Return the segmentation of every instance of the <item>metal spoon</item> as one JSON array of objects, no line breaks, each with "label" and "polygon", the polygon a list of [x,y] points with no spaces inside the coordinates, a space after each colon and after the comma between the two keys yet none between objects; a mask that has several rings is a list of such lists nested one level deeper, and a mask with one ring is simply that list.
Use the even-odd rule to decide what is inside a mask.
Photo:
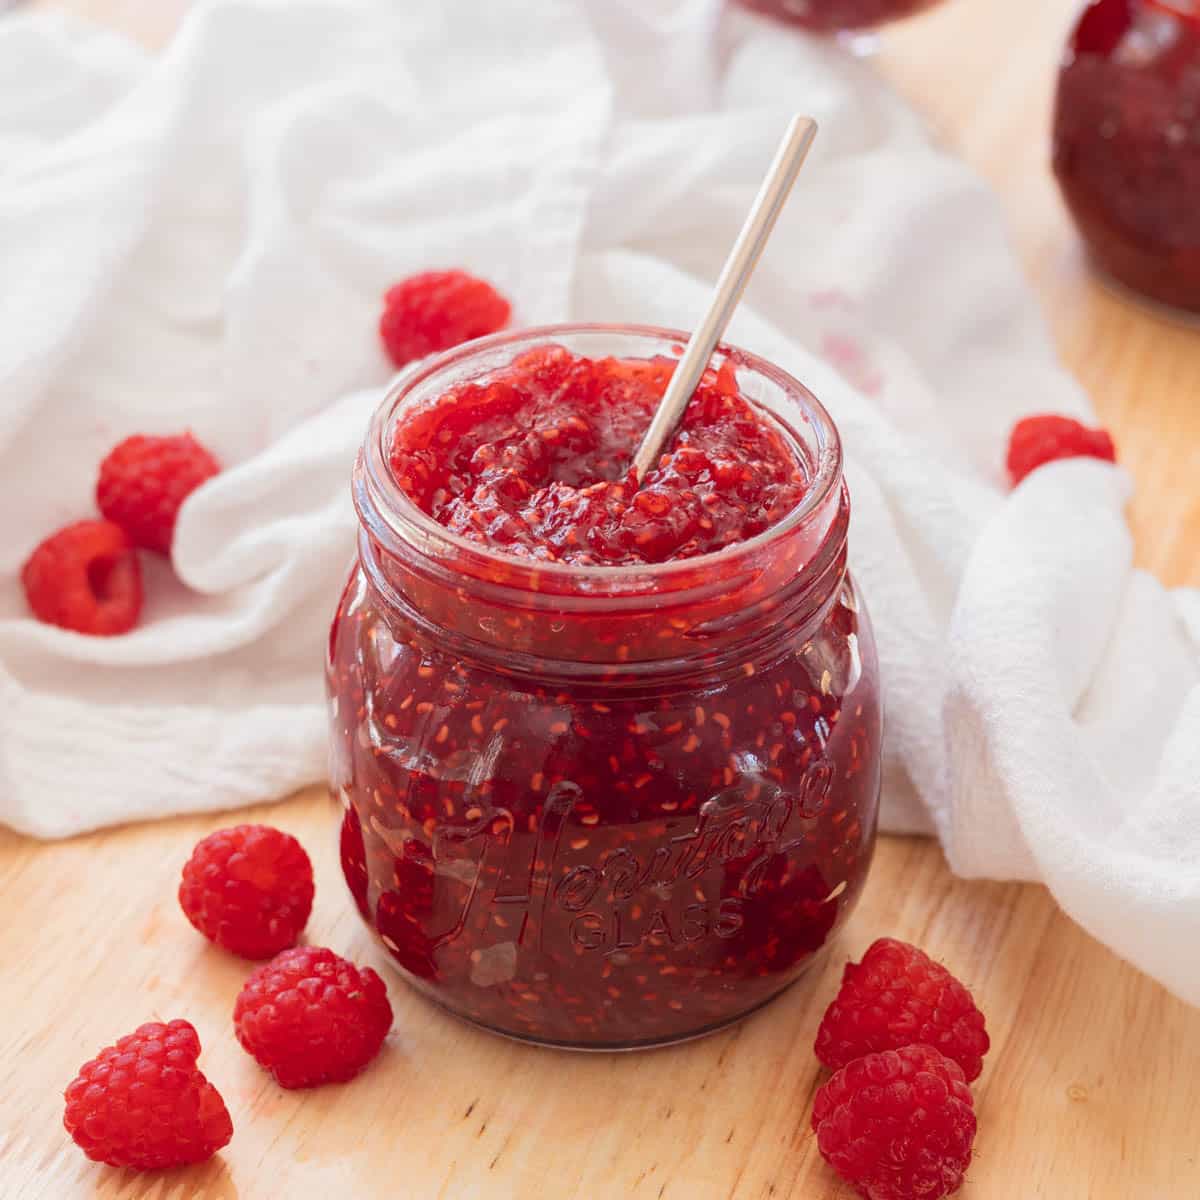
[{"label": "metal spoon", "polygon": [[659,461],[664,444],[673,433],[720,340],[754,270],[818,131],[815,120],[797,115],[791,121],[744,224],[726,260],[707,311],[692,334],[634,457],[633,467],[639,487],[648,471]]}]

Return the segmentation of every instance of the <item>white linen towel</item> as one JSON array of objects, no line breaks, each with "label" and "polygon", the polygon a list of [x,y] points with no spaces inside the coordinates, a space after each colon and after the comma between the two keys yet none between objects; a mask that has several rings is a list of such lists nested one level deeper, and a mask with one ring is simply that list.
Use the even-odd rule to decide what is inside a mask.
[{"label": "white linen towel", "polygon": [[[1191,1001],[1199,1001],[1200,915],[1200,597],[1164,589],[1132,566],[1122,471],[1090,460],[1047,466],[1010,494],[1000,472],[1008,427],[1031,410],[1092,416],[1086,398],[1056,364],[986,188],[932,144],[920,121],[859,60],[712,0],[441,0],[436,4],[327,0],[230,0],[197,6],[160,57],[57,16],[6,17],[0,29],[0,820],[39,836],[61,836],[108,823],[275,798],[324,775],[322,641],[353,546],[348,473],[367,418],[390,374],[374,330],[384,287],[416,269],[464,265],[512,296],[520,325],[582,318],[689,326],[698,313],[788,116],[805,110],[822,122],[816,149],[729,336],[805,379],[830,408],[844,435],[854,510],[850,553],[876,622],[888,709],[885,826],[936,831],[959,874],[1044,881],[1085,928]],[[17,572],[35,543],[62,523],[92,514],[95,464],[122,435],[191,428],[229,467],[186,502],[178,524],[174,567],[148,562],[147,609],[136,632],[106,641],[37,624],[26,614]]]}]

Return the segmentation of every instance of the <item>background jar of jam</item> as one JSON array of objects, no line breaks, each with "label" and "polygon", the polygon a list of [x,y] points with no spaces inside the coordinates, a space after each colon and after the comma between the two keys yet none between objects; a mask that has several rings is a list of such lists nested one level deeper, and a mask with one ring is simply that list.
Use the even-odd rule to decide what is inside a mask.
[{"label": "background jar of jam", "polygon": [[830,33],[867,29],[914,15],[937,4],[941,0],[738,0],[746,7],[813,32]]},{"label": "background jar of jam", "polygon": [[676,352],[685,335],[650,329],[568,326],[485,339],[454,351],[402,380],[380,407],[356,466],[353,489],[361,525],[358,554],[332,625],[328,660],[333,790],[339,802],[341,862],[354,902],[407,980],[457,1014],[493,1030],[530,1041],[582,1048],[629,1048],[695,1037],[747,1014],[793,982],[834,934],[862,889],[874,845],[880,777],[880,706],[876,656],[869,621],[845,562],[848,504],[836,431],[818,400],[788,374],[751,355],[727,348],[740,392],[783,431],[803,463],[808,486],[790,514],[753,538],[699,557],[630,566],[578,566],[510,556],[452,534],[413,504],[391,475],[388,454],[397,418],[466,380],[483,380],[529,349],[552,341],[588,358],[644,359]]},{"label": "background jar of jam", "polygon": [[1096,263],[1116,280],[1156,301],[1200,312],[1200,0],[1094,0],[1084,10],[1070,38],[1059,77],[1054,118],[1054,168],[1065,199]]}]

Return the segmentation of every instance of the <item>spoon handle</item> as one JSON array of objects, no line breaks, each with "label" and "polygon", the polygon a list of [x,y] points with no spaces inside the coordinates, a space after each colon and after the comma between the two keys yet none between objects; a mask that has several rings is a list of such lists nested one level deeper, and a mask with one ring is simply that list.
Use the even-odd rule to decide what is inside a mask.
[{"label": "spoon handle", "polygon": [[634,457],[633,467],[639,487],[648,471],[659,461],[663,447],[675,429],[718,344],[754,270],[818,131],[815,120],[797,115],[791,121],[742,228],[726,260],[705,315],[692,334]]}]

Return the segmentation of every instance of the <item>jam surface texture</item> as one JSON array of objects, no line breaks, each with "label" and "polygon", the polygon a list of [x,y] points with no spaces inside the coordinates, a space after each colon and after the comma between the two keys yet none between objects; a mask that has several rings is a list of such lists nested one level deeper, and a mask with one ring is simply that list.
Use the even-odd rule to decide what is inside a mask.
[{"label": "jam surface texture", "polygon": [[[874,843],[880,772],[878,672],[869,623],[844,561],[848,507],[838,471],[819,528],[747,545],[765,519],[794,509],[815,471],[782,424],[764,419],[737,389],[741,366],[712,371],[648,492],[668,500],[669,510],[644,513],[622,475],[672,365],[669,342],[643,359],[585,359],[543,342],[478,381],[469,375],[390,421],[380,460],[412,502],[469,541],[461,562],[444,546],[374,539],[366,516],[359,554],[332,624],[328,665],[334,791],[340,803],[340,860],[356,906],[408,980],[456,1013],[496,1031],[545,1043],[594,1048],[650,1045],[696,1035],[744,1015],[792,983],[833,934],[861,891]],[[652,577],[634,593],[592,582],[631,575]],[[710,545],[728,547],[719,557],[688,559]]]},{"label": "jam surface texture", "polygon": [[706,372],[663,456],[639,489],[629,470],[633,453],[671,377],[676,362],[666,357],[647,360],[589,359],[552,345],[530,350],[497,376],[453,388],[431,405],[400,419],[392,449],[392,469],[399,483],[418,506],[455,533],[513,555],[583,565],[623,565],[660,562],[708,553],[757,535],[795,506],[805,488],[804,470],[780,430],[767,425],[739,393],[731,361]]}]

